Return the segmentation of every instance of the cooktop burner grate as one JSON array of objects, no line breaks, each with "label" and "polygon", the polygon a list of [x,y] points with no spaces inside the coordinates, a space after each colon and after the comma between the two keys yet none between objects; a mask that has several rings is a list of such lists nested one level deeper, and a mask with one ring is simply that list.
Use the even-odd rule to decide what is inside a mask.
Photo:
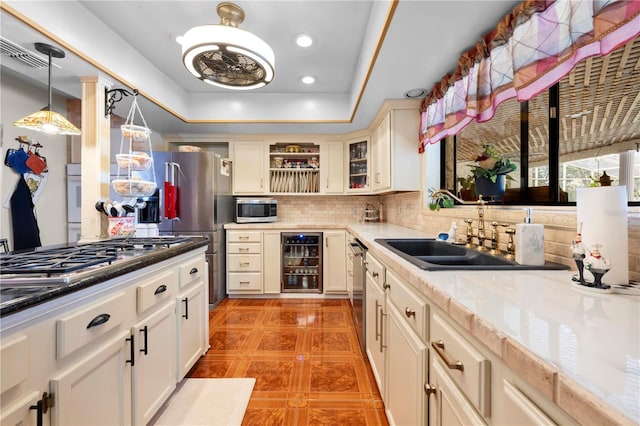
[{"label": "cooktop burner grate", "polygon": [[135,250],[143,251],[166,247],[188,241],[187,237],[150,237],[146,238],[126,238],[101,241],[69,247],[51,248],[40,251],[12,254],[0,254],[0,275],[13,274],[45,274],[50,277],[54,274],[68,273],[104,263],[110,264],[118,259],[119,253],[129,253]]}]

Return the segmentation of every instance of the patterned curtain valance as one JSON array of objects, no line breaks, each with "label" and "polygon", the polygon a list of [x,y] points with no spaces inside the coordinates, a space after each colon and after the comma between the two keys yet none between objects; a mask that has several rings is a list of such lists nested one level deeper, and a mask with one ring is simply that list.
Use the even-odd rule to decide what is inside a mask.
[{"label": "patterned curtain valance", "polygon": [[550,87],[570,72],[577,63],[590,56],[604,56],[640,34],[640,0],[526,0],[501,20],[493,31],[486,35],[471,49],[460,57],[455,71],[445,76],[435,85],[422,103],[420,135],[420,153],[426,144],[436,143],[443,138],[457,133],[473,120],[483,122],[491,119],[501,102],[515,97],[520,101],[529,100]]}]

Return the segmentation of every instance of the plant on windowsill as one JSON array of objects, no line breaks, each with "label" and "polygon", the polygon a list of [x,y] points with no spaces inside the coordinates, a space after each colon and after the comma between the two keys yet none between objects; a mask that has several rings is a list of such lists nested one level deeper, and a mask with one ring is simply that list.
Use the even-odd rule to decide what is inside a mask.
[{"label": "plant on windowsill", "polygon": [[461,199],[467,201],[476,201],[477,197],[475,187],[475,179],[474,175],[470,175],[466,177],[458,177],[457,181],[461,187],[458,192]]},{"label": "plant on windowsill", "polygon": [[486,199],[500,200],[503,198],[507,180],[516,180],[508,174],[516,170],[516,164],[505,158],[490,144],[482,144],[483,151],[475,160],[477,164],[470,167],[475,180],[477,194],[481,194]]},{"label": "plant on windowsill", "polygon": [[453,208],[455,205],[453,199],[445,193],[439,192],[432,188],[429,188],[429,209],[433,211],[437,211],[441,208]]}]

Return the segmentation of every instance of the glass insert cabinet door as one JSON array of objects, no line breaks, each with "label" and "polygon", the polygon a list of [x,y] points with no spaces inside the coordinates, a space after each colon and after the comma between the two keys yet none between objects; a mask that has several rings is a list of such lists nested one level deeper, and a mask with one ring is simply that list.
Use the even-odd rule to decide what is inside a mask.
[{"label": "glass insert cabinet door", "polygon": [[349,190],[368,188],[368,175],[369,171],[368,167],[368,141],[361,141],[359,142],[349,143]]},{"label": "glass insert cabinet door", "polygon": [[322,276],[322,233],[281,233],[282,263],[281,290],[284,294],[286,292],[315,293],[322,293],[323,289]]}]

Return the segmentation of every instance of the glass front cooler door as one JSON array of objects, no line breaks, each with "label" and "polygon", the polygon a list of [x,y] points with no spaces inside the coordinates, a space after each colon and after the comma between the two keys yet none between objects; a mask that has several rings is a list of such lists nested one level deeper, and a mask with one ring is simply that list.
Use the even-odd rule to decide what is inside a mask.
[{"label": "glass front cooler door", "polygon": [[322,293],[322,233],[281,233],[282,261],[282,269],[281,288],[282,292],[291,292]]}]

